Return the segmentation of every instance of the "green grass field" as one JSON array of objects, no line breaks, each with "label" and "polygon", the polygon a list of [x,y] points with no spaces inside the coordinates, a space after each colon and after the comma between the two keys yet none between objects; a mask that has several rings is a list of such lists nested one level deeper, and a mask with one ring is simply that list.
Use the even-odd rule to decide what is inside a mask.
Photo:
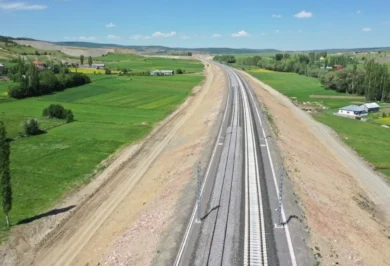
[{"label": "green grass field", "polygon": [[[270,71],[258,69],[248,71],[250,74],[268,84],[272,87],[278,90],[290,98],[294,97],[301,102],[318,102],[330,108],[336,108],[352,104],[357,101],[362,101],[351,97],[351,99],[343,98],[332,98],[330,97],[348,96],[348,95],[331,90],[326,90],[322,85],[318,79],[301,75],[294,73],[286,73]],[[312,95],[316,97],[314,99]]]},{"label": "green grass field", "polygon": [[125,68],[130,69],[135,72],[143,71],[160,70],[175,70],[180,68],[186,70],[186,73],[194,73],[203,71],[203,66],[200,62],[195,60],[158,58],[156,57],[149,57],[149,58],[131,54],[109,54],[102,57],[98,57],[93,60],[100,61],[106,64],[106,66],[112,69],[114,68],[118,69],[118,68],[122,69]]},{"label": "green grass field", "polygon": [[[292,73],[285,73],[262,70],[247,71],[252,75],[289,97],[295,97],[299,102],[311,101],[309,102],[318,101],[331,109],[312,115],[315,119],[333,128],[347,144],[355,150],[366,160],[374,166],[374,168],[388,176],[390,180],[390,146],[389,138],[390,134],[390,129],[381,127],[381,124],[390,124],[390,118],[381,119],[377,119],[366,122],[340,117],[333,115],[337,108],[365,100],[329,98],[312,98],[311,95],[322,95],[330,97],[346,95],[329,90],[325,90],[317,79]],[[371,116],[378,116],[381,114],[375,114]]]},{"label": "green grass field", "polygon": [[[46,211],[57,202],[72,189],[89,181],[93,172],[101,161],[117,150],[132,142],[140,139],[150,132],[155,125],[175,109],[189,94],[192,88],[203,80],[203,76],[191,75],[178,75],[167,77],[124,77],[100,75],[95,75],[91,84],[86,85],[50,95],[0,103],[0,119],[5,120],[9,137],[17,137],[22,121],[32,116],[39,120],[43,128],[51,128],[45,133],[38,136],[19,138],[11,142],[11,169],[13,189],[13,208],[11,212],[11,221],[14,226],[24,219],[32,217]],[[76,121],[62,125],[62,121],[46,119],[41,116],[42,110],[53,103],[58,103],[73,111]],[[0,219],[0,229],[5,227],[4,219]],[[4,88],[5,84],[0,82],[0,91]]]}]

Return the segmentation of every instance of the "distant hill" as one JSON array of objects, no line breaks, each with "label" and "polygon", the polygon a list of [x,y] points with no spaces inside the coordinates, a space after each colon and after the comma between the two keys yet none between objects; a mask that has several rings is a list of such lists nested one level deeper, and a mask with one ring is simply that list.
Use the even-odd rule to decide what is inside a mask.
[{"label": "distant hill", "polygon": [[110,44],[104,44],[88,42],[55,42],[56,45],[69,46],[83,47],[90,48],[118,48],[131,49],[135,50],[139,52],[164,53],[177,52],[195,52],[215,54],[241,54],[268,53],[272,53],[279,52],[279,50],[273,49],[258,49],[236,48],[179,48],[181,47],[176,48],[161,46],[156,46],[152,45],[148,46],[124,45]]}]

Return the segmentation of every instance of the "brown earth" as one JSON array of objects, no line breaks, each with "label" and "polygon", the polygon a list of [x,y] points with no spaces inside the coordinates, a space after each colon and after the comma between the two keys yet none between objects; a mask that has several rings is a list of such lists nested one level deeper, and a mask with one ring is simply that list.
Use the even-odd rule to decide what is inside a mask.
[{"label": "brown earth", "polygon": [[115,49],[107,48],[92,48],[74,47],[57,45],[55,44],[42,41],[17,40],[15,40],[16,43],[27,46],[29,45],[35,48],[43,50],[54,50],[61,51],[61,52],[70,56],[79,57],[80,55],[84,55],[86,57],[92,56],[93,57],[98,57],[106,54],[110,52],[115,52]]},{"label": "brown earth", "polygon": [[273,117],[274,124],[278,131],[278,143],[284,163],[288,170],[293,185],[293,189],[300,199],[300,204],[304,211],[309,229],[311,246],[316,257],[321,261],[321,265],[390,265],[390,228],[389,224],[390,204],[390,189],[383,179],[379,176],[349,148],[343,143],[331,129],[317,122],[308,114],[297,107],[286,97],[267,85],[250,76],[245,74],[248,81],[254,90],[257,96],[264,104]]},{"label": "brown earth", "polygon": [[[0,248],[0,265],[96,265],[104,263],[112,265],[122,264],[141,265],[150,264],[158,245],[169,225],[177,223],[178,228],[186,226],[185,222],[175,220],[173,213],[183,195],[184,189],[188,187],[193,179],[193,166],[201,156],[208,154],[216,128],[215,127],[224,95],[225,79],[223,73],[212,65],[206,68],[207,78],[203,85],[194,88],[193,93],[179,109],[163,122],[142,142],[130,146],[109,160],[110,164],[94,181],[62,202],[57,208],[63,208],[74,205],[78,206],[68,212],[41,219],[29,225],[16,227],[8,243]],[[175,239],[173,245],[180,240]],[[183,196],[192,197],[192,194]]]}]

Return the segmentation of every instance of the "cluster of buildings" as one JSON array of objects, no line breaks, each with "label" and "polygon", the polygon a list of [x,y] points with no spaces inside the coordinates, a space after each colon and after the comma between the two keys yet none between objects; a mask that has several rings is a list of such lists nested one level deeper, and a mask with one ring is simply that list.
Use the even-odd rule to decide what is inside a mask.
[{"label": "cluster of buildings", "polygon": [[373,102],[374,103],[367,103],[360,106],[354,105],[343,107],[339,109],[337,115],[352,118],[360,118],[369,114],[367,113],[374,112],[379,112],[380,108],[380,107],[377,103]]}]

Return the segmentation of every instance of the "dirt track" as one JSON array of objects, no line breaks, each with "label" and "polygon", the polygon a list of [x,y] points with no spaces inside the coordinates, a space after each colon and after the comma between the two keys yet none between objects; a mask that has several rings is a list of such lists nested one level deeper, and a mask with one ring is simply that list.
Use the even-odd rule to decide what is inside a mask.
[{"label": "dirt track", "polygon": [[311,246],[322,265],[390,265],[390,255],[389,251],[390,239],[389,215],[390,211],[390,190],[388,185],[364,162],[349,148],[343,143],[331,129],[315,121],[311,116],[294,105],[289,99],[267,85],[248,75],[247,76],[250,83],[255,90],[259,100],[263,102],[272,116],[279,133],[278,143],[296,193],[300,199],[300,203],[305,213],[311,239]]},{"label": "dirt track", "polygon": [[[222,72],[214,66],[208,66],[206,82],[201,86],[194,88],[192,96],[142,143],[136,144],[126,149],[113,159],[113,163],[100,174],[91,184],[68,199],[60,206],[79,205],[68,214],[61,214],[62,218],[57,220],[52,217],[43,228],[30,226],[30,231],[42,231],[46,228],[45,232],[31,232],[31,235],[22,234],[28,232],[27,228],[22,229],[13,239],[11,247],[1,250],[0,264],[15,265],[96,265],[105,261],[109,264],[141,265],[150,264],[160,241],[168,225],[176,224],[173,213],[185,188],[191,183],[193,166],[210,148],[215,124],[223,97],[225,80]],[[185,222],[176,221],[178,227],[185,226]],[[44,238],[47,231],[51,231],[48,237]],[[136,246],[133,238],[137,239]],[[38,243],[43,239],[43,243]],[[52,230],[58,224],[57,228]]]}]

